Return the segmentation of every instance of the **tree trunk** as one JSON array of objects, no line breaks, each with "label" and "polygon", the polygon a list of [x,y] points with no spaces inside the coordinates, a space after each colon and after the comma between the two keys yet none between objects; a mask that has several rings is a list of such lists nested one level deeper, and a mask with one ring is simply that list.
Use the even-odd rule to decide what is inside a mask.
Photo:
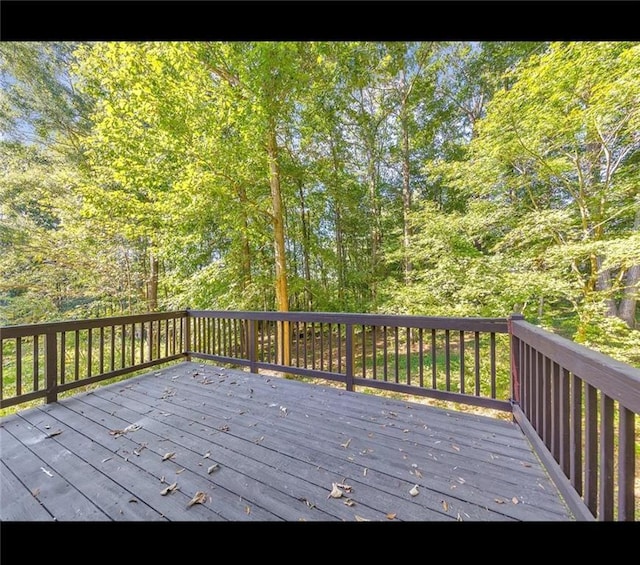
[{"label": "tree trunk", "polygon": [[[271,193],[274,236],[275,270],[275,288],[276,304],[278,311],[285,312],[289,311],[285,241],[283,208],[278,161],[278,150],[276,136],[275,124],[272,120],[269,125],[267,147],[269,166],[269,176]],[[279,345],[277,362],[284,365],[288,364],[290,357],[290,346],[289,323],[284,321],[278,325],[278,331],[277,335]]]},{"label": "tree trunk", "polygon": [[412,199],[410,184],[410,166],[409,143],[409,137],[406,102],[404,98],[401,111],[402,147],[402,199],[403,221],[403,242],[404,264],[404,280],[407,285],[410,281],[410,276],[412,269],[412,264],[409,251],[410,241],[411,235],[409,221],[409,216]]},{"label": "tree trunk", "polygon": [[[636,312],[638,295],[640,291],[640,265],[637,264],[630,267],[625,276],[625,283],[623,291],[623,296],[619,306],[618,315],[632,330],[636,327]],[[640,208],[636,213],[634,223],[634,231],[640,231]]]},{"label": "tree trunk", "polygon": [[309,213],[306,208],[302,181],[299,184],[299,193],[301,209],[302,243],[302,251],[303,265],[305,284],[304,294],[305,296],[305,307],[308,311],[312,311],[313,307],[313,298],[311,292],[310,254],[310,250]]},{"label": "tree trunk", "polygon": [[615,301],[611,295],[612,291],[611,276],[609,268],[601,272],[600,270],[602,263],[602,257],[597,256],[595,260],[597,267],[596,271],[597,275],[595,289],[603,295],[603,302],[606,307],[606,315],[610,317],[614,317],[618,315],[617,307]]},{"label": "tree trunk", "polygon": [[[242,214],[242,221],[243,229],[241,235],[241,254],[242,252],[241,263],[242,273],[244,284],[244,288],[246,289],[250,286],[252,278],[251,275],[251,254],[248,236],[249,229],[248,218],[247,214]],[[242,186],[238,186],[238,193],[240,201],[243,205],[247,204],[248,200],[245,188]]]},{"label": "tree trunk", "polygon": [[157,258],[152,253],[150,256],[150,272],[147,287],[147,306],[149,311],[156,311],[158,307],[158,277],[159,263]]}]

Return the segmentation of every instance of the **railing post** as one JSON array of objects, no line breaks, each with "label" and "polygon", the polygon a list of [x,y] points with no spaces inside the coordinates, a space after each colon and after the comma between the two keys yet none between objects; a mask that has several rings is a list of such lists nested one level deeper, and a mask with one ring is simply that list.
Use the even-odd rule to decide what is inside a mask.
[{"label": "railing post", "polygon": [[353,325],[348,322],[345,326],[346,337],[345,352],[345,361],[346,391],[354,391],[354,376],[353,372],[354,368],[353,334]]},{"label": "railing post", "polygon": [[56,330],[48,330],[45,336],[46,339],[45,344],[45,365],[46,387],[46,403],[52,403],[57,401],[57,347]]},{"label": "railing post", "polygon": [[190,309],[186,307],[185,314],[186,314],[183,320],[183,352],[185,355],[187,361],[191,361],[191,357],[189,353],[191,349],[191,340],[190,315],[189,313]]},{"label": "railing post", "polygon": [[519,339],[514,336],[513,333],[512,322],[515,320],[524,320],[524,316],[519,313],[513,313],[507,318],[507,323],[510,342],[510,363],[511,385],[511,401],[520,404],[520,386],[519,363]]},{"label": "railing post", "polygon": [[248,328],[248,355],[250,363],[250,373],[257,373],[258,371],[256,364],[258,355],[258,347],[257,334],[258,320],[247,320]]}]

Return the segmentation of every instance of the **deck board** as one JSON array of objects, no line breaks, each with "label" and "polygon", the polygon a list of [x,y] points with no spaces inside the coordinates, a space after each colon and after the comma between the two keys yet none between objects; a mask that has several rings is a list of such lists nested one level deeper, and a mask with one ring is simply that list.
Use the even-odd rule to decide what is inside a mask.
[{"label": "deck board", "polygon": [[[182,363],[15,414],[0,420],[0,448],[2,479],[0,514],[1,520],[228,521],[352,521],[356,520],[447,521],[537,521],[574,520],[519,427],[509,421],[390,398],[197,363]],[[333,482],[349,486],[342,498],[329,497]],[[187,505],[198,490],[207,495],[203,504]],[[161,490],[174,481],[179,487],[163,497]],[[213,463],[220,465],[216,471],[206,472]],[[418,496],[408,493],[417,484]],[[163,461],[166,453],[176,454]]]}]

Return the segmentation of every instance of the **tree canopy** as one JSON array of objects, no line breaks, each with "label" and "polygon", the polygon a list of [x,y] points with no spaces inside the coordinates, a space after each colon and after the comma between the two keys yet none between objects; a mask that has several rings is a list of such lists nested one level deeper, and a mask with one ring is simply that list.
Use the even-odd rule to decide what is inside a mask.
[{"label": "tree canopy", "polygon": [[640,44],[630,42],[184,42],[0,43],[0,324],[179,308],[395,312],[448,316],[504,316],[517,310],[536,323],[639,366],[638,299],[640,276]]}]

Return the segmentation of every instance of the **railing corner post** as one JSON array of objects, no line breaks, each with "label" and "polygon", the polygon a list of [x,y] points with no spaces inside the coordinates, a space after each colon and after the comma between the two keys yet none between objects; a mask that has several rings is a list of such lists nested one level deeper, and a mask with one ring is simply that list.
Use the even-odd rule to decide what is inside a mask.
[{"label": "railing corner post", "polygon": [[515,312],[510,314],[507,320],[510,348],[510,364],[511,386],[511,399],[513,403],[520,404],[520,386],[519,363],[519,339],[513,335],[513,321],[520,321],[525,319],[521,313]]},{"label": "railing corner post", "polygon": [[45,335],[45,357],[46,395],[46,404],[56,402],[58,398],[57,375],[57,342],[55,330],[49,330]]}]

